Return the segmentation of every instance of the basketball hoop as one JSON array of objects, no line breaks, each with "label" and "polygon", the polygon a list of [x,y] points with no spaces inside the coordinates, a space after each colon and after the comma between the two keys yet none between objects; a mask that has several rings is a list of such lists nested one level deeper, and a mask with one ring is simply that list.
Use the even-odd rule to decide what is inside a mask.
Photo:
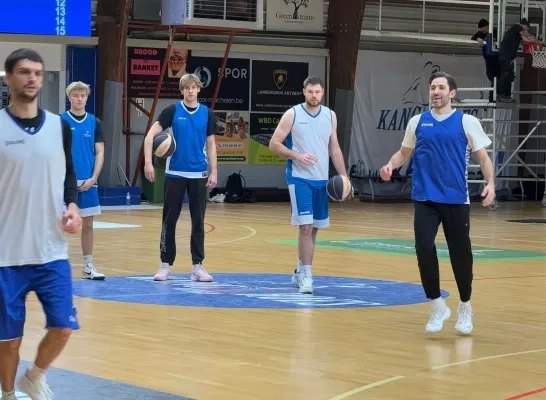
[{"label": "basketball hoop", "polygon": [[546,68],[546,52],[543,44],[537,43],[523,42],[523,52],[527,54],[532,54],[532,66],[535,68]]}]

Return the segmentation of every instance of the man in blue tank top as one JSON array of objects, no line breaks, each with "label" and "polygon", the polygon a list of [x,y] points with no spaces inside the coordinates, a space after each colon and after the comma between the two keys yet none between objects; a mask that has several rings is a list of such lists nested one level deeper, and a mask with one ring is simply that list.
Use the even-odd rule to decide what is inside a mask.
[{"label": "man in blue tank top", "polygon": [[176,257],[176,241],[175,236],[177,223],[181,212],[185,195],[187,191],[192,228],[190,242],[190,248],[193,266],[190,275],[191,281],[202,282],[211,282],[214,278],[203,268],[204,252],[204,239],[205,235],[204,224],[207,196],[207,188],[215,188],[217,181],[217,160],[215,135],[217,131],[216,119],[212,110],[198,102],[198,94],[203,86],[198,76],[194,74],[186,74],[180,80],[180,89],[184,99],[164,109],[146,136],[144,144],[145,177],[153,183],[155,175],[152,159],[152,148],[154,136],[169,128],[177,144],[175,152],[168,158],[165,176],[165,193],[160,241],[160,255],[161,261],[159,269],[154,278],[157,282],[169,279],[171,269]]},{"label": "man in blue tank top", "polygon": [[85,108],[90,91],[90,86],[82,82],[73,82],[66,89],[66,93],[71,104],[71,109],[60,115],[70,125],[72,132],[72,151],[78,187],[78,204],[83,222],[81,237],[81,246],[84,260],[82,270],[82,279],[105,280],[105,275],[97,271],[92,260],[94,234],[93,229],[94,217],[101,214],[97,183],[104,161],[104,145],[105,139],[101,121],[93,115],[86,112]]},{"label": "man in blue tank top", "polygon": [[451,102],[456,93],[457,86],[453,77],[443,72],[437,72],[430,77],[429,81],[432,109],[412,117],[407,126],[401,148],[380,171],[383,180],[391,180],[392,171],[403,165],[413,152],[412,198],[415,204],[414,229],[416,254],[422,283],[426,296],[432,301],[430,319],[426,327],[426,332],[438,332],[443,328],[443,324],[451,315],[450,309],[441,297],[438,259],[435,244],[438,227],[442,224],[460,297],[456,330],[467,335],[473,330],[471,299],[473,272],[473,259],[470,236],[470,204],[467,180],[469,161],[472,153],[479,162],[486,184],[482,194],[484,207],[492,203],[495,197],[494,174],[492,163],[486,148],[492,143],[476,117],[451,108]]},{"label": "man in blue tank top", "polygon": [[329,227],[328,198],[326,187],[329,176],[329,162],[330,156],[338,175],[347,176],[344,159],[337,137],[337,115],[327,107],[321,105],[324,89],[323,83],[319,78],[309,77],[304,82],[303,93],[305,97],[305,102],[289,109],[282,117],[270,141],[269,147],[271,151],[287,159],[286,177],[291,200],[292,216],[292,224],[299,227],[298,245],[299,251],[298,266],[292,278],[292,282],[298,285],[300,293],[313,294],[313,281],[311,269],[315,243],[318,230]]}]

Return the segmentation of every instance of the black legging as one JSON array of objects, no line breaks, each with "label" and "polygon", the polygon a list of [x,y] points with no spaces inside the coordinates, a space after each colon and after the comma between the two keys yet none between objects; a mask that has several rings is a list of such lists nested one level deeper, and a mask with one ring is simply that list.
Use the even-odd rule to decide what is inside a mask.
[{"label": "black legging", "polygon": [[427,298],[434,299],[441,297],[440,286],[439,266],[435,242],[436,237],[440,223],[442,224],[449,251],[450,258],[461,301],[465,302],[470,300],[472,291],[473,271],[473,259],[470,236],[470,208],[468,204],[443,204],[426,201],[422,202],[416,201],[415,206],[414,228],[415,234],[415,245],[422,284]]},{"label": "black legging", "polygon": [[191,233],[190,246],[193,265],[200,263],[204,260],[204,239],[205,235],[204,224],[207,196],[207,189],[206,185],[208,178],[175,178],[165,177],[165,190],[160,247],[161,262],[171,265],[174,263],[176,256],[176,240],[175,236],[177,223],[181,212],[184,198],[186,190],[188,194],[189,208],[191,220]]}]

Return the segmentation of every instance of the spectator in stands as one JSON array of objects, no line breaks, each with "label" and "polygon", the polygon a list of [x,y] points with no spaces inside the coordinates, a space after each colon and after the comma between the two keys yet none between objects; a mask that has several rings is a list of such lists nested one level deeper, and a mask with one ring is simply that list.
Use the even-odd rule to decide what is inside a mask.
[{"label": "spectator in stands", "polygon": [[536,37],[529,32],[530,24],[524,17],[519,24],[515,24],[510,27],[504,35],[498,53],[501,72],[497,88],[497,101],[506,102],[515,102],[511,95],[511,85],[515,78],[514,67],[514,59],[516,58],[518,50],[522,41],[534,43],[541,43]]},{"label": "spectator in stands", "polygon": [[[487,36],[489,32],[489,22],[485,19],[481,19],[478,23],[478,30],[471,38],[471,40],[477,41],[478,45],[482,48],[483,56],[485,60],[487,78],[489,79],[492,87],[494,86],[494,78],[500,78],[500,67],[498,55],[497,53],[488,52],[486,44]],[[493,28],[493,41],[496,41],[498,35],[497,28]],[[493,91],[489,91],[489,101],[493,102]]]}]

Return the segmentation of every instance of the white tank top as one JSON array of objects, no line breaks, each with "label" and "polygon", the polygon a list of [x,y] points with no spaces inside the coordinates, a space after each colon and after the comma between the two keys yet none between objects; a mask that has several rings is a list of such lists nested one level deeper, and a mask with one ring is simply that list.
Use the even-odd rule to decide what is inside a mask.
[{"label": "white tank top", "polygon": [[40,264],[62,259],[68,259],[68,250],[61,224],[64,202],[64,186],[66,166],[63,144],[63,130],[60,116],[45,111],[43,125],[33,133],[26,131],[4,109],[0,111],[0,186],[2,194],[0,196],[0,267]]},{"label": "white tank top", "polygon": [[313,116],[305,109],[303,103],[293,107],[294,113],[294,119],[291,131],[287,138],[286,143],[288,148],[299,153],[306,153],[314,155],[318,158],[318,162],[312,166],[301,164],[294,160],[288,160],[287,167],[287,180],[291,181],[291,178],[297,178],[309,181],[316,181],[321,184],[328,180],[329,162],[329,145],[332,129],[332,111],[327,107],[321,106],[317,114]]}]

